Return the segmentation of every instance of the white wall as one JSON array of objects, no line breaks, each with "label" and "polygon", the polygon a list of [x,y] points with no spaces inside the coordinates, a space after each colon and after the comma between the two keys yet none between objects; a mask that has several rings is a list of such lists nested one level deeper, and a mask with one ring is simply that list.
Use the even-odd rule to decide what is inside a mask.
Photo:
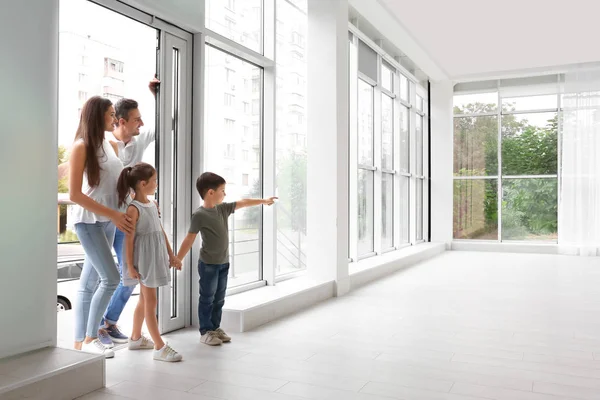
[{"label": "white wall", "polygon": [[342,294],[349,289],[348,270],[348,66],[347,56],[348,40],[348,2],[344,0],[338,1],[308,0],[308,60],[307,120],[308,124],[307,211],[307,263],[310,275],[320,279],[334,280],[338,283],[337,294]]},{"label": "white wall", "polygon": [[453,206],[453,82],[447,81],[431,82],[430,93],[431,107],[430,111],[431,117],[431,236],[431,242],[445,242],[448,249],[452,240]]},{"label": "white wall", "polygon": [[2,185],[0,200],[2,235],[0,242],[1,269],[0,292],[0,358],[37,348],[54,345],[56,341],[56,278],[57,176],[58,20],[58,0],[20,0],[3,7],[0,16],[0,85],[1,89],[0,106],[2,141],[0,149],[0,178]]}]

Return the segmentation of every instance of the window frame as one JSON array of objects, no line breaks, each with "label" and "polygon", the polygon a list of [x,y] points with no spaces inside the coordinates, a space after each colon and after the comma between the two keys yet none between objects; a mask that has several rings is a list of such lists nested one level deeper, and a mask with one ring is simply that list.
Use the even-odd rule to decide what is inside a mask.
[{"label": "window frame", "polygon": [[[428,240],[428,146],[428,114],[427,89],[413,76],[383,50],[352,25],[349,25],[349,133],[350,137],[349,152],[349,256],[351,273],[358,261],[420,243]],[[374,175],[374,252],[361,255],[358,251],[358,200],[354,198],[358,192],[358,174],[359,170],[372,170]],[[360,79],[374,86],[374,120],[373,124],[375,145],[373,166],[358,163],[358,109],[358,83]],[[383,124],[382,107],[383,96],[392,97],[393,169],[383,169]],[[392,201],[393,209],[385,212],[392,212],[392,247],[385,246],[383,238],[383,182],[384,176],[388,178],[393,175]],[[377,82],[359,71],[359,41],[368,46],[377,53]],[[392,89],[383,88],[382,73],[384,67],[391,70]],[[403,136],[400,120],[403,107],[407,110],[408,137]],[[416,118],[422,118],[421,141],[416,141]],[[417,172],[416,151],[422,152],[423,169]],[[408,84],[408,97],[404,99],[401,94],[403,77]],[[402,137],[408,140],[407,146],[408,158],[401,153]],[[420,185],[423,191],[420,205],[417,203],[417,189]],[[422,108],[417,110],[417,94],[422,100]],[[421,223],[421,229],[417,230],[417,223]],[[423,145],[417,149],[417,142]],[[401,164],[407,166],[406,171]]]},{"label": "window frame", "polygon": [[[497,236],[496,240],[471,238],[465,239],[455,238],[453,233],[453,240],[463,242],[490,243],[515,243],[556,244],[559,240],[525,240],[503,239],[502,225],[504,192],[503,187],[503,180],[528,179],[556,179],[558,192],[560,193],[560,184],[561,180],[560,163],[562,127],[561,121],[563,112],[561,95],[558,83],[554,93],[544,95],[557,97],[557,108],[545,108],[527,109],[505,110],[503,100],[510,98],[541,96],[533,90],[528,94],[522,94],[518,96],[503,96],[503,88],[500,82],[496,82],[495,87],[489,87],[485,90],[469,91],[455,91],[453,96],[460,96],[474,94],[496,96],[497,106],[495,112],[453,113],[453,121],[459,118],[478,117],[496,117],[497,129],[497,174],[486,176],[460,176],[453,174],[453,182],[473,180],[492,180],[496,182],[497,190]],[[502,129],[503,117],[511,115],[521,115],[544,114],[546,113],[556,113],[558,118],[557,133],[557,160],[558,166],[556,174],[518,175],[504,174],[502,154],[503,136]],[[560,214],[560,200],[557,204],[558,208],[557,219]],[[455,133],[453,130],[453,139]],[[455,217],[453,214],[453,222]]]}]

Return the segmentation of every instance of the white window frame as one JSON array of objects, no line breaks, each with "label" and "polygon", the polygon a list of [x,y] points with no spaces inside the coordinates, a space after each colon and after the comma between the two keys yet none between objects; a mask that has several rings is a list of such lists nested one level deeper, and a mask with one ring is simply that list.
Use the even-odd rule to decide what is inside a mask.
[{"label": "white window frame", "polygon": [[[351,23],[349,23],[349,133],[350,137],[349,156],[349,260],[353,263],[405,247],[428,241],[429,189],[428,90],[420,83],[418,79]],[[372,169],[374,173],[374,253],[358,254],[358,200],[356,195],[358,187],[358,169]],[[374,142],[375,146],[373,167],[358,164],[358,79],[371,83],[374,88]],[[382,128],[381,99],[384,94],[393,98],[393,150],[394,170],[382,170]],[[393,174],[393,248],[383,248],[382,237],[382,184],[383,174]],[[376,83],[358,71],[358,40],[366,44],[378,54],[378,78]],[[401,166],[400,139],[401,130],[400,121],[400,107],[408,107],[409,144],[409,171],[402,171]],[[403,206],[401,192],[401,180],[408,178],[409,183],[408,222],[408,243],[402,240],[401,222]],[[393,91],[382,88],[381,71],[383,59],[392,67]],[[423,149],[417,149],[416,130],[416,116],[423,117],[422,136]],[[401,76],[407,78],[409,94],[408,101],[401,98]],[[423,172],[417,176],[417,168],[416,154],[418,150],[423,152]],[[417,238],[417,212],[422,213],[422,238]],[[417,204],[417,185],[419,181],[423,187],[422,204]],[[417,110],[416,103],[417,93],[423,100],[423,110]]]},{"label": "white window frame", "polygon": [[[534,88],[528,95],[526,81],[524,82],[523,91],[519,96],[502,96],[503,88],[502,81],[496,81],[494,85],[486,85],[485,89],[469,91],[465,90],[455,91],[454,95],[462,95],[482,93],[495,94],[497,97],[497,110],[493,112],[479,113],[453,114],[453,122],[456,118],[497,116],[498,134],[497,154],[498,160],[498,169],[496,175],[482,176],[453,176],[453,182],[458,181],[473,180],[477,181],[484,180],[495,180],[497,183],[497,198],[498,232],[496,240],[467,239],[453,238],[454,241],[462,242],[489,243],[555,244],[559,241],[536,240],[534,241],[520,240],[502,239],[502,210],[503,190],[502,185],[504,179],[557,179],[557,189],[560,194],[560,184],[561,180],[560,171],[560,167],[557,170],[557,174],[545,175],[503,175],[502,170],[502,118],[507,115],[557,113],[558,117],[557,147],[558,159],[558,166],[560,166],[562,126],[561,122],[562,108],[562,99],[560,90],[561,76],[557,75],[556,89],[555,93],[543,93],[546,95],[553,95],[557,97],[557,108],[545,108],[526,110],[504,111],[502,105],[503,98],[526,97],[534,97],[540,95]],[[560,215],[560,202],[559,200],[557,216]],[[476,85],[479,83],[475,82],[470,85]],[[533,76],[532,80],[537,79]]]}]

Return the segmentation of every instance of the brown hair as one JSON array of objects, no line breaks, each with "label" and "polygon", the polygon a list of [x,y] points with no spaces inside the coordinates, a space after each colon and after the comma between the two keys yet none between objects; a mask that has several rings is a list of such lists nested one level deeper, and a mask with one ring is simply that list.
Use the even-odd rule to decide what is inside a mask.
[{"label": "brown hair", "polygon": [[98,149],[102,147],[102,144],[105,138],[105,114],[112,104],[109,99],[98,96],[93,96],[85,102],[82,108],[79,125],[77,129],[75,140],[82,139],[86,148],[86,161],[85,168],[89,185],[93,187],[97,186],[100,182],[100,166],[98,156]]},{"label": "brown hair", "polygon": [[129,117],[129,112],[135,109],[138,109],[138,104],[135,100],[124,98],[119,100],[114,104],[115,109],[115,113],[117,120],[122,118],[128,121]]},{"label": "brown hair", "polygon": [[196,187],[202,199],[204,199],[204,197],[209,190],[216,190],[222,185],[226,184],[225,179],[218,175],[211,172],[205,172],[197,179],[196,183]]},{"label": "brown hair", "polygon": [[117,189],[119,200],[119,208],[125,203],[126,198],[129,194],[131,189],[135,190],[135,189],[139,182],[144,181],[149,181],[156,171],[154,167],[149,164],[141,162],[132,167],[126,167],[120,174],[117,185]]}]

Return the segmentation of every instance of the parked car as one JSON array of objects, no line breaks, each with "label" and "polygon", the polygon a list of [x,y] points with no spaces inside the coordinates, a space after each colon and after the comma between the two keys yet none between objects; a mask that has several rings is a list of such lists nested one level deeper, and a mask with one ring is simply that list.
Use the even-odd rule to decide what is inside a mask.
[{"label": "parked car", "polygon": [[[79,280],[83,266],[84,253],[80,244],[76,243],[66,243],[58,245],[57,274],[57,312],[66,311],[72,309],[73,307],[79,286]],[[139,285],[134,290],[133,295],[139,294]],[[116,255],[114,256],[115,264],[117,263]]]}]

